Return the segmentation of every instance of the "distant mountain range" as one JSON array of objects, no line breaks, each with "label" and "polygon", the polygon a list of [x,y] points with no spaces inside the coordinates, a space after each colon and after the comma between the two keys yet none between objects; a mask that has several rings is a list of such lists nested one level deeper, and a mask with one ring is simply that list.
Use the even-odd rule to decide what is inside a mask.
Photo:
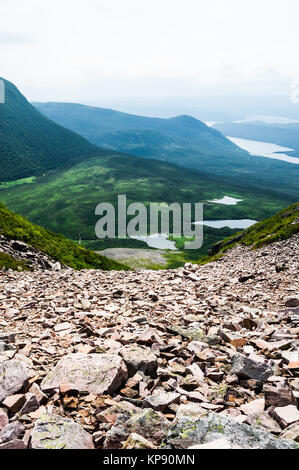
[{"label": "distant mountain range", "polygon": [[209,164],[211,157],[218,158],[226,157],[227,163],[231,160],[239,161],[241,157],[248,156],[247,152],[236,146],[219,132],[207,126],[202,122],[190,116],[184,115],[166,119],[133,115],[112,110],[69,103],[33,103],[38,110],[57,123],[80,134],[93,143],[102,147],[125,152],[138,156],[153,158],[180,164],[187,167],[195,167],[200,159],[202,165]]},{"label": "distant mountain range", "polygon": [[108,149],[124,152],[141,157],[153,158],[221,177],[243,186],[265,187],[290,196],[296,199],[299,195],[298,182],[299,168],[293,168],[288,163],[267,159],[263,157],[253,157],[238,147],[217,130],[209,127],[199,120],[185,115],[167,119],[138,116],[112,110],[70,103],[53,103],[34,103],[37,109],[56,122],[82,135],[92,143]]}]

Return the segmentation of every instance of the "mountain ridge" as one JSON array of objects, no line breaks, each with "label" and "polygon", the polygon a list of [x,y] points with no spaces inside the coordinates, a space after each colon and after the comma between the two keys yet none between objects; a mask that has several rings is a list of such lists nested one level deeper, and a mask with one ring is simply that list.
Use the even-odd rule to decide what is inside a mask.
[{"label": "mountain ridge", "polygon": [[58,168],[63,168],[94,155],[106,154],[106,151],[96,147],[79,135],[58,125],[46,117],[30,104],[13,83],[3,79],[5,86],[5,103],[0,104],[0,182],[14,180],[25,177],[42,174],[47,171]]},{"label": "mountain ridge", "polygon": [[156,118],[129,114],[105,108],[94,107],[70,103],[50,102],[46,103],[34,103],[38,110],[56,122],[78,133],[91,142],[104,148],[144,158],[150,158],[164,161],[226,179],[229,178],[233,182],[246,186],[250,185],[255,187],[273,189],[278,193],[290,196],[297,200],[299,196],[298,184],[299,168],[293,168],[290,163],[252,155],[234,144],[216,129],[208,126],[199,120],[187,115],[176,116],[171,118]]}]

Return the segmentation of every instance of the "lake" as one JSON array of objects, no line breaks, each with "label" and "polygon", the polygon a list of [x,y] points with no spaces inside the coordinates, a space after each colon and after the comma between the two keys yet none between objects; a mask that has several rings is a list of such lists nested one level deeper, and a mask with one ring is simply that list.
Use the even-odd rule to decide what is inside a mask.
[{"label": "lake", "polygon": [[[178,251],[176,247],[174,242],[167,239],[168,235],[165,233],[161,234],[154,234],[146,236],[133,236],[129,238],[131,238],[145,242],[150,247],[165,250],[169,250]],[[202,224],[209,227],[218,228],[228,227],[234,229],[244,229],[249,227],[257,222],[257,221],[250,219],[228,219],[226,220],[214,220],[198,221],[193,224]]]},{"label": "lake", "polygon": [[225,220],[214,220],[198,221],[193,223],[196,224],[202,224],[211,227],[215,228],[219,228],[228,227],[234,229],[239,229],[237,228],[243,229],[247,228],[257,223],[257,221],[250,219],[229,219]]},{"label": "lake", "polygon": [[293,157],[282,152],[294,151],[294,149],[289,148],[280,146],[273,143],[244,139],[232,137],[227,136],[227,138],[244,150],[248,151],[251,155],[256,156],[261,156],[278,160],[280,160],[295,164],[299,164],[299,158]]},{"label": "lake", "polygon": [[135,236],[129,237],[137,240],[144,241],[149,247],[168,250],[166,249],[177,251],[177,249],[174,242],[167,239],[168,235],[164,233],[162,234],[154,234],[146,236]]}]

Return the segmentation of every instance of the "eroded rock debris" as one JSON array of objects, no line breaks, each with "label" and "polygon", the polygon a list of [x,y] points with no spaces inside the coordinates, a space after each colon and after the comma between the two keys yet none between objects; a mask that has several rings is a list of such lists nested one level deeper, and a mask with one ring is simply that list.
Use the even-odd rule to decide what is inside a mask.
[{"label": "eroded rock debris", "polygon": [[[293,448],[299,445],[299,347],[298,235],[255,251],[238,246],[219,261],[202,266],[188,264],[183,268],[167,271],[109,272],[88,270],[78,272],[68,269],[28,272],[0,272],[0,448],[86,448],[90,449],[173,448]],[[277,265],[283,262],[286,268],[278,271]]]},{"label": "eroded rock debris", "polygon": [[10,256],[16,260],[25,262],[29,270],[52,270],[56,271],[62,268],[66,268],[66,266],[62,266],[60,262],[56,261],[46,254],[39,250],[29,245],[22,241],[18,240],[10,240],[0,234],[0,253],[4,253]]}]

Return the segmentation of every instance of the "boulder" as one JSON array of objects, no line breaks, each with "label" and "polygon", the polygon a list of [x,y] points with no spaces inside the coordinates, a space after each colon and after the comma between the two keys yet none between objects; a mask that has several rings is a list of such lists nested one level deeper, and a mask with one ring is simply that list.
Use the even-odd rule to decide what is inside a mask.
[{"label": "boulder", "polygon": [[0,442],[2,443],[12,441],[16,439],[21,439],[23,436],[25,432],[25,428],[23,424],[22,424],[18,421],[14,421],[14,422],[7,424],[5,428],[1,431],[0,436]]},{"label": "boulder", "polygon": [[157,344],[163,345],[163,342],[162,342],[160,337],[156,330],[151,328],[149,328],[140,334],[137,340],[137,343],[150,345],[154,343],[159,343]]},{"label": "boulder", "polygon": [[298,421],[299,423],[299,412],[295,405],[289,405],[288,406],[272,408],[270,411],[270,415],[278,422],[283,429],[287,428],[290,425]]},{"label": "boulder", "polygon": [[285,306],[288,307],[289,307],[293,308],[299,306],[299,297],[297,296],[295,297],[289,297],[285,299]]},{"label": "boulder", "polygon": [[27,449],[27,446],[22,440],[18,439],[14,439],[14,440],[2,443],[0,443],[0,450],[10,450],[23,449]]},{"label": "boulder", "polygon": [[13,414],[17,412],[24,404],[26,400],[25,395],[21,394],[17,394],[6,397],[7,398],[3,401],[3,405],[9,410],[9,412]]},{"label": "boulder", "polygon": [[244,338],[240,335],[232,332],[228,330],[223,328],[218,330],[218,334],[223,340],[223,341],[231,344],[235,347],[238,348],[244,346],[246,343],[246,339]]},{"label": "boulder", "polygon": [[125,347],[120,350],[120,354],[125,362],[128,369],[129,377],[133,376],[137,372],[142,371],[146,375],[153,377],[155,377],[158,366],[157,357],[149,349],[136,346],[128,346],[130,347]]},{"label": "boulder", "polygon": [[38,400],[35,394],[30,393],[26,393],[25,398],[25,402],[20,411],[20,414],[21,416],[33,412],[38,409],[40,405]]},{"label": "boulder", "polygon": [[113,354],[93,354],[75,353],[67,355],[60,360],[54,368],[43,380],[41,384],[42,391],[52,393],[59,389],[60,384],[67,383],[71,385],[80,392],[86,392],[98,394],[111,393],[118,389],[127,378],[127,368],[120,356]]},{"label": "boulder", "polygon": [[291,389],[287,386],[279,385],[277,387],[266,384],[263,389],[265,393],[265,404],[266,408],[274,406],[275,407],[282,407],[290,405],[296,405],[296,399],[293,394]]},{"label": "boulder", "polygon": [[53,415],[45,413],[36,421],[31,436],[31,449],[92,449],[94,448],[92,436],[84,430],[81,426],[70,419],[61,417],[57,415]]},{"label": "boulder", "polygon": [[131,433],[125,443],[123,444],[122,449],[155,449],[155,447],[150,441],[139,435],[135,433]]},{"label": "boulder", "polygon": [[30,388],[28,392],[35,395],[37,400],[40,403],[38,404],[43,404],[47,402],[47,397],[41,390],[39,386],[35,383],[33,383]]},{"label": "boulder", "polygon": [[250,449],[289,449],[298,447],[293,441],[277,438],[260,428],[242,423],[236,421],[225,416],[211,412],[207,415],[202,417],[195,421],[186,419],[177,420],[170,429],[166,438],[163,443],[163,448],[184,448],[188,448],[199,445],[211,443],[219,439],[225,439],[233,448]]},{"label": "boulder", "polygon": [[247,403],[240,406],[240,410],[246,415],[250,415],[256,413],[264,411],[265,406],[265,402],[264,398],[259,399],[253,400]]},{"label": "boulder", "polygon": [[279,434],[281,433],[281,429],[279,425],[266,411],[261,411],[263,412],[259,412],[252,414],[248,415],[246,419],[246,423],[251,425],[254,426],[261,426],[267,431],[271,432],[275,434]]},{"label": "boulder", "polygon": [[5,398],[21,390],[25,383],[29,377],[29,373],[23,361],[15,359],[11,360],[0,362],[0,404],[5,400]]},{"label": "boulder", "polygon": [[151,408],[157,411],[162,411],[170,405],[174,403],[179,403],[180,401],[180,394],[173,392],[165,392],[161,391],[160,393],[156,393],[155,395],[151,395],[147,397],[143,400],[143,406],[146,408]]},{"label": "boulder", "polygon": [[241,448],[238,446],[234,446],[228,439],[224,438],[219,438],[205,444],[200,444],[191,446],[187,449],[228,449]]},{"label": "boulder", "polygon": [[126,441],[130,434],[135,433],[152,442],[155,446],[159,446],[166,435],[170,425],[170,423],[162,414],[151,409],[145,409],[138,412],[124,413],[118,416],[114,425],[107,433],[103,448],[110,449],[120,449],[122,446],[122,442]]},{"label": "boulder", "polygon": [[129,402],[123,401],[125,402],[120,402],[110,407],[106,408],[98,413],[96,415],[97,420],[101,422],[102,423],[109,423],[114,424],[116,420],[118,415],[125,412],[134,411],[139,411],[141,410]]},{"label": "boulder", "polygon": [[281,433],[280,437],[285,439],[289,439],[299,442],[299,423],[295,423],[291,425]]},{"label": "boulder", "polygon": [[186,419],[190,421],[191,420],[197,421],[202,415],[206,413],[206,409],[205,411],[198,403],[188,403],[179,405],[176,415],[176,420]]},{"label": "boulder", "polygon": [[266,381],[273,373],[272,368],[263,362],[259,362],[255,360],[245,356],[241,354],[235,354],[232,359],[232,364],[231,373],[239,376],[240,377],[258,380],[259,381]]}]

